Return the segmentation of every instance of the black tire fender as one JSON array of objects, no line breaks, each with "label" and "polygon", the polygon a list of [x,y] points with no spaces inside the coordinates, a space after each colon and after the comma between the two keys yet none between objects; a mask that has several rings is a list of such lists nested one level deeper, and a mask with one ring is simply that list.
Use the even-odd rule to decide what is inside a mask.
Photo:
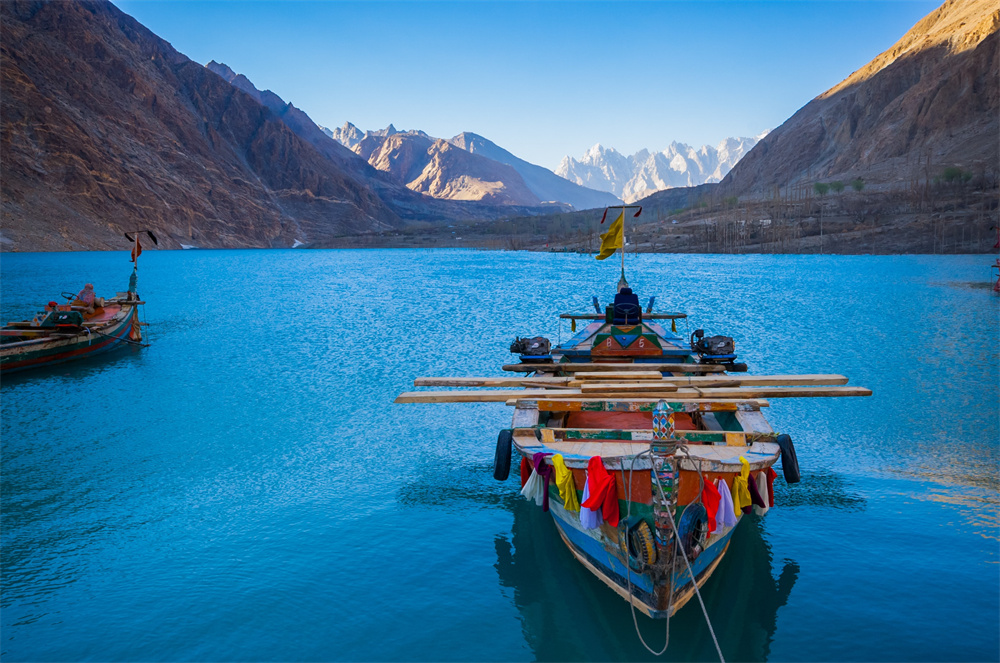
[{"label": "black tire fender", "polygon": [[782,468],[785,481],[789,484],[798,483],[801,479],[800,469],[795,450],[791,437],[786,434],[781,434],[776,437],[775,441],[779,446],[781,450],[781,456]]},{"label": "black tire fender", "polygon": [[497,440],[494,465],[494,478],[499,481],[504,481],[508,478],[510,470],[512,449],[512,431],[508,429],[504,429],[499,432]]}]

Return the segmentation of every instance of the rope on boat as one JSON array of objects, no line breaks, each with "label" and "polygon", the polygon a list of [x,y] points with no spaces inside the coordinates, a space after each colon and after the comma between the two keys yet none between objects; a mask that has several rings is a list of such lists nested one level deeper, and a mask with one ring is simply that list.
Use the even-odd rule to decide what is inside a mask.
[{"label": "rope on boat", "polygon": [[96,330],[93,330],[93,333],[104,337],[113,339],[141,347],[147,347],[150,345],[137,342],[123,336],[121,338],[106,334]]},{"label": "rope on boat", "polygon": [[[645,641],[639,629],[632,597],[631,570],[627,540],[626,536],[624,554],[630,608],[637,636],[644,647],[655,656],[659,656],[666,652],[669,645],[670,635],[669,629],[674,591],[672,583],[676,566],[676,555],[672,559],[670,571],[671,585],[667,608],[665,645],[659,652],[652,649]],[[671,508],[666,510],[673,534],[692,581],[693,588],[699,602],[715,647],[721,663],[726,663],[714,631],[695,576],[678,531]],[[631,457],[628,486],[626,524],[629,522],[631,513],[632,479],[636,459],[643,456],[649,456],[652,462],[652,455],[649,449]],[[655,470],[650,473],[655,480],[661,495],[665,493]],[[676,450],[683,450],[685,455],[691,460],[687,445],[678,444]],[[699,458],[698,469],[701,487],[705,486]],[[696,503],[701,499],[699,494]]]}]

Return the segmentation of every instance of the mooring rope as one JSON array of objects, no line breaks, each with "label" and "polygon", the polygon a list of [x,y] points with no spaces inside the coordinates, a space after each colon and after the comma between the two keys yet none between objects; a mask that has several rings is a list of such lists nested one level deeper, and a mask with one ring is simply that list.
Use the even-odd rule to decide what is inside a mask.
[{"label": "mooring rope", "polygon": [[[655,480],[661,496],[665,494],[663,488],[652,464],[652,455],[650,449],[632,456],[629,475],[627,502],[626,529],[623,552],[626,570],[626,576],[631,614],[637,635],[642,645],[655,656],[659,656],[666,652],[669,645],[670,635],[669,629],[674,593],[673,580],[676,568],[676,556],[672,558],[669,578],[671,582],[667,608],[665,645],[658,653],[646,643],[639,629],[633,599],[627,535],[627,529],[631,513],[632,479],[636,459],[643,456],[649,456],[651,461],[651,475]],[[692,584],[721,663],[726,663],[713,628],[694,573],[680,537],[673,515],[672,510],[666,509],[673,534],[692,580]],[[677,445],[677,450],[683,450],[685,455],[689,460],[693,460],[686,445]],[[704,478],[699,460],[698,471],[700,479],[700,487],[704,488]],[[679,489],[679,475],[675,487]],[[695,503],[700,503],[700,492]],[[621,538],[619,544],[620,548],[622,544]],[[622,470],[624,480],[624,469]]]}]

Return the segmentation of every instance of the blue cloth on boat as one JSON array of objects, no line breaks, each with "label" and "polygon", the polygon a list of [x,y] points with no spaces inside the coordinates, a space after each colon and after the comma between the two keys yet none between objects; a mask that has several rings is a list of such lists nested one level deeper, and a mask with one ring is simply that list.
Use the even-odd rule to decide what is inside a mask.
[{"label": "blue cloth on boat", "polygon": [[[581,506],[580,511],[580,517],[581,525],[586,529],[594,529],[600,526],[603,521],[603,517],[600,509],[594,510]],[[589,481],[585,481],[583,493],[583,502],[587,501],[590,497],[589,488]]]}]

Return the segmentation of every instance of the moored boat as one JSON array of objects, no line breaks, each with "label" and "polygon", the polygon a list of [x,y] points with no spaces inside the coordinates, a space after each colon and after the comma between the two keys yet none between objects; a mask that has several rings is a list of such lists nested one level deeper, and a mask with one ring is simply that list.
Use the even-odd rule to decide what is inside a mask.
[{"label": "moored boat", "polygon": [[[88,286],[78,294],[62,293],[66,304],[51,301],[31,320],[6,323],[0,330],[0,371],[4,374],[52,365],[100,354],[124,345],[143,346],[143,323],[138,313],[144,304],[137,292],[137,260],[142,251],[138,233],[125,235],[134,243],[131,260],[134,265],[127,290],[109,298],[96,297]],[[149,231],[139,231],[146,233],[156,243],[156,237]]]},{"label": "moored boat", "polygon": [[[560,317],[585,326],[569,340],[553,348],[545,338],[517,339],[511,350],[521,355],[521,362],[502,366],[504,371],[524,376],[417,378],[416,387],[473,387],[477,390],[417,391],[400,394],[399,403],[503,402],[514,408],[511,427],[499,433],[494,464],[494,478],[507,480],[513,460],[518,460],[522,494],[552,514],[559,535],[578,561],[636,609],[653,618],[668,618],[694,597],[725,556],[734,530],[745,515],[763,516],[774,504],[775,464],[780,460],[785,482],[799,482],[800,473],[791,436],[774,431],[762,413],[773,398],[867,396],[871,390],[845,386],[849,379],[841,375],[746,375],[747,365],[738,362],[732,337],[708,336],[698,329],[687,340],[676,335],[675,321],[687,317],[682,313],[653,313],[654,297],[644,309],[624,278],[624,263],[616,295],[603,311],[594,297],[594,313],[564,313]],[[624,245],[623,212],[602,239],[601,259]]]}]

